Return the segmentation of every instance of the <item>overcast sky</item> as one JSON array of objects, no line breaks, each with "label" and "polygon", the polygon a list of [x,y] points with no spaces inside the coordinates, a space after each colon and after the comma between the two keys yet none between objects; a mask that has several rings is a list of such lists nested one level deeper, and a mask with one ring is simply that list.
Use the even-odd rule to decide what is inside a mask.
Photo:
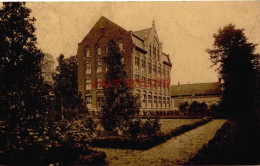
[{"label": "overcast sky", "polygon": [[[171,81],[173,84],[182,83],[180,84],[218,81],[217,74],[214,68],[210,68],[211,64],[209,57],[205,50],[212,47],[213,39],[212,35],[217,32],[219,28],[230,23],[235,24],[237,28],[244,28],[246,36],[248,37],[250,42],[256,43],[260,43],[260,2],[54,2],[31,2],[26,5],[32,9],[32,15],[37,19],[36,26],[37,30],[36,34],[38,39],[39,46],[44,53],[49,53],[55,57],[62,53],[66,56],[76,55],[78,43],[83,39],[102,15],[127,30],[131,31],[139,30],[151,27],[154,18],[158,35],[160,40],[163,44],[163,52],[170,54],[170,58],[173,65],[171,72]],[[259,45],[256,52],[260,53]]]}]

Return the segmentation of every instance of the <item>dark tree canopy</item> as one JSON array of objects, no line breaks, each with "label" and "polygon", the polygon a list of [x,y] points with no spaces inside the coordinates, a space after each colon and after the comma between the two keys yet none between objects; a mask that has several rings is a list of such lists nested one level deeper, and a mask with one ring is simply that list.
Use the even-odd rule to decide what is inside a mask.
[{"label": "dark tree canopy", "polygon": [[[105,74],[105,78],[107,81],[107,85],[111,85],[104,88],[104,92],[103,90],[104,96],[101,105],[102,110],[101,111],[102,115],[101,122],[104,128],[109,131],[117,129],[124,130],[132,123],[133,118],[139,114],[140,108],[140,104],[136,101],[138,101],[138,97],[133,95],[132,87],[126,85],[123,80],[127,79],[127,73],[122,62],[122,56],[119,51],[119,49],[115,42],[111,40],[108,45],[108,55],[103,58],[106,65],[108,69],[107,73]],[[117,82],[111,82],[116,79],[117,81],[122,80],[117,87]]]},{"label": "dark tree canopy", "polygon": [[212,63],[218,67],[217,70],[219,73],[219,78],[223,81],[222,85],[223,91],[222,101],[221,105],[223,110],[229,115],[242,116],[246,116],[251,114],[252,107],[253,103],[254,92],[256,83],[256,69],[258,65],[257,62],[257,57],[260,55],[254,53],[257,45],[249,42],[248,41],[244,33],[244,29],[236,29],[234,25],[231,24],[219,29],[218,33],[213,35],[215,40],[213,45],[213,49],[208,49],[207,51],[210,55]]},{"label": "dark tree canopy", "polygon": [[46,111],[44,106],[48,105],[48,101],[45,96],[49,93],[47,85],[45,86],[41,72],[41,61],[44,56],[40,50],[36,46],[35,26],[34,28],[35,17],[30,17],[31,10],[26,7],[24,3],[9,3],[5,2],[0,12],[0,78],[1,118],[8,119],[12,122],[16,123],[27,118],[31,119],[32,123],[36,125],[43,116],[37,116]]},{"label": "dark tree canopy", "polygon": [[[68,58],[66,58],[61,54],[58,58],[58,63],[57,70],[56,68],[57,73],[54,77],[54,92],[56,100],[55,99],[56,110],[60,110],[64,108],[65,110],[63,111],[70,111],[70,113],[73,109],[77,109],[81,111],[82,111],[83,105],[83,100],[82,100],[80,95],[77,90],[77,85],[78,81],[77,76],[77,60],[75,56],[72,56]],[[67,112],[63,112],[63,114],[65,113]]]}]

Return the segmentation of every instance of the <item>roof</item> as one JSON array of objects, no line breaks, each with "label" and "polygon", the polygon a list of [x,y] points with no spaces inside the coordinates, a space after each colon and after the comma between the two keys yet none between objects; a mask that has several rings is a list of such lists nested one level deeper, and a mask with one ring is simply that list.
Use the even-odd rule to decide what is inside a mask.
[{"label": "roof", "polygon": [[152,28],[148,28],[143,30],[131,32],[134,33],[132,34],[144,41],[145,39],[145,34],[149,35]]},{"label": "roof", "polygon": [[190,84],[176,85],[172,85],[171,88],[171,96],[187,96],[198,95],[196,96],[203,95],[216,95],[221,94],[221,87],[219,82],[212,82],[210,83],[204,83]]}]

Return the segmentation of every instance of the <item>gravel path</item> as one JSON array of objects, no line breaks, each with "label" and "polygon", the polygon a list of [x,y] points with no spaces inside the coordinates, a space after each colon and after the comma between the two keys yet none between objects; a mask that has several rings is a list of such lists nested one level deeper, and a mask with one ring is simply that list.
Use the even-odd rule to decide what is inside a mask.
[{"label": "gravel path", "polygon": [[109,149],[101,148],[93,148],[99,151],[104,151],[107,155],[107,162],[111,165],[174,165],[181,165],[188,161],[188,159],[194,156],[202,147],[205,144],[215,136],[216,132],[227,120],[214,120],[210,122],[193,130],[187,132],[179,136],[173,138],[164,143],[153,148],[149,149],[145,151],[135,150]]}]

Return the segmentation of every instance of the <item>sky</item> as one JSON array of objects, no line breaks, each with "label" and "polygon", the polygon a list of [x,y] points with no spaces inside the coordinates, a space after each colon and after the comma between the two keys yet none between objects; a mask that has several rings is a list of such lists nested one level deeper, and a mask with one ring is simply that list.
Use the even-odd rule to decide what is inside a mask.
[{"label": "sky", "polygon": [[[43,52],[51,54],[55,59],[62,53],[67,57],[72,55],[76,55],[78,44],[88,33],[101,16],[104,16],[118,25],[129,31],[134,31],[152,27],[152,20],[154,19],[157,32],[160,40],[163,44],[163,51],[170,55],[170,59],[173,65],[171,71],[171,84],[181,84],[207,82],[213,82],[218,81],[218,73],[215,71],[216,67],[211,67],[211,62],[208,54],[205,50],[212,47],[213,41],[213,34],[218,32],[218,29],[230,23],[235,24],[237,28],[241,28],[245,29],[245,35],[249,38],[249,42],[256,43],[260,43],[260,2],[186,2],[181,2],[28,2],[26,6],[32,9],[32,14],[36,19],[36,35],[38,39],[38,46]],[[260,46],[258,46],[256,52],[260,53]]]}]

